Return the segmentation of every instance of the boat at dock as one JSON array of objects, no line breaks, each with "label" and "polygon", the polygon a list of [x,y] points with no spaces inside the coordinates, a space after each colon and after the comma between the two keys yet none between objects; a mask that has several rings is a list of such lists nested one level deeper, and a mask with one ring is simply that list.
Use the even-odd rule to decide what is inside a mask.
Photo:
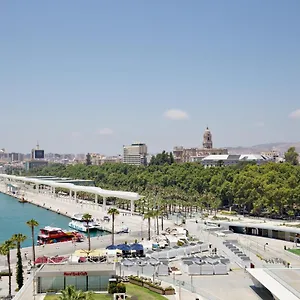
[{"label": "boat at dock", "polygon": [[72,241],[77,242],[82,242],[83,240],[83,235],[76,231],[67,231],[57,227],[53,227],[47,226],[41,229],[40,228],[40,232],[37,238],[37,244],[40,245],[56,243]]},{"label": "boat at dock", "polygon": [[69,224],[69,227],[82,232],[87,232],[87,231],[89,227],[89,231],[100,230],[101,230],[101,225],[93,219],[92,219],[88,222],[86,222],[83,218],[84,214],[75,214],[72,216],[72,220]]},{"label": "boat at dock", "polygon": [[23,197],[19,199],[19,203],[27,203],[28,201]]}]

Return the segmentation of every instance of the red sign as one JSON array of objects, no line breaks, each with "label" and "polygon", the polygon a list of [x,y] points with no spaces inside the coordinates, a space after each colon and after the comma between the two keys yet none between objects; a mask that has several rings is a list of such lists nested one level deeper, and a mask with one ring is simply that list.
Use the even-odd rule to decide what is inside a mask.
[{"label": "red sign", "polygon": [[64,272],[64,276],[87,276],[87,272]]}]

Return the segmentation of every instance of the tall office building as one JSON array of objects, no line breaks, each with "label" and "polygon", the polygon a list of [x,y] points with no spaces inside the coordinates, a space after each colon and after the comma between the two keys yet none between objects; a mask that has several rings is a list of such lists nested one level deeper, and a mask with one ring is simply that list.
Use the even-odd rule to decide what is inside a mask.
[{"label": "tall office building", "polygon": [[39,143],[37,143],[37,145],[35,149],[32,149],[31,154],[31,158],[30,160],[25,162],[25,170],[27,171],[32,169],[37,168],[43,167],[48,165],[48,161],[45,160],[45,154],[43,149],[42,151],[39,147]]},{"label": "tall office building", "polygon": [[147,165],[147,145],[143,143],[134,143],[132,144],[127,146],[123,146],[123,163],[135,165]]}]

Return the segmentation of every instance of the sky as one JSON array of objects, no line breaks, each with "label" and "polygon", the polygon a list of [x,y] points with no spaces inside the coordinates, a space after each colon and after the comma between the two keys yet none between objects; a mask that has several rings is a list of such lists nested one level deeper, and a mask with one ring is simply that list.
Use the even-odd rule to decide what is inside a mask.
[{"label": "sky", "polygon": [[273,0],[185,1],[169,0],[129,0],[125,1],[83,0],[26,1],[2,0],[0,4],[0,147],[12,151],[29,153],[38,140],[41,148],[48,152],[75,153],[95,152],[108,155],[121,154],[123,146],[135,142],[146,142],[150,153],[172,150],[173,146],[201,146],[203,133],[207,125],[211,129],[215,147],[238,146],[249,146],[263,143],[300,141],[299,133],[300,127],[300,2],[296,0],[283,1]]}]

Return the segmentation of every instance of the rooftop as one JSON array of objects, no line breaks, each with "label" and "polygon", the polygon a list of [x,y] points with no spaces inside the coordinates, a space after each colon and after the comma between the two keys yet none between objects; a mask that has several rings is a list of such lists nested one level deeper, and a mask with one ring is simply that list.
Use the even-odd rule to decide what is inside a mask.
[{"label": "rooftop", "polygon": [[238,227],[257,228],[269,230],[280,231],[284,232],[295,233],[300,234],[300,228],[290,226],[286,226],[270,225],[266,223],[256,223],[238,222],[218,221],[216,221],[214,222],[223,225],[227,224],[226,225],[234,227]]},{"label": "rooftop", "polygon": [[255,268],[253,269],[248,269],[248,271],[251,275],[254,278],[258,281],[276,297],[276,299],[283,300],[300,300],[300,290],[299,286],[300,274],[300,269],[289,269],[285,268],[271,269]]},{"label": "rooftop", "polygon": [[3,174],[0,174],[0,178],[6,179],[11,181],[27,183],[39,184],[56,188],[62,188],[74,191],[78,191],[90,193],[99,195],[103,197],[114,197],[122,199],[131,200],[139,200],[142,196],[135,192],[119,191],[106,190],[99,187],[89,186],[76,185],[72,183],[68,183],[58,182],[50,179],[46,180],[43,178],[36,178],[19,176]]},{"label": "rooftop", "polygon": [[212,154],[204,158],[203,161],[208,161],[206,160],[212,161],[210,160],[216,161],[218,161],[223,160],[221,161],[230,160],[248,161],[265,160],[267,159],[261,155],[253,154],[232,155],[216,155]]},{"label": "rooftop", "polygon": [[84,272],[95,271],[113,271],[114,269],[114,265],[112,264],[101,264],[85,263],[81,263],[79,264],[44,264],[38,271],[38,273],[59,272],[79,272],[86,271]]}]

